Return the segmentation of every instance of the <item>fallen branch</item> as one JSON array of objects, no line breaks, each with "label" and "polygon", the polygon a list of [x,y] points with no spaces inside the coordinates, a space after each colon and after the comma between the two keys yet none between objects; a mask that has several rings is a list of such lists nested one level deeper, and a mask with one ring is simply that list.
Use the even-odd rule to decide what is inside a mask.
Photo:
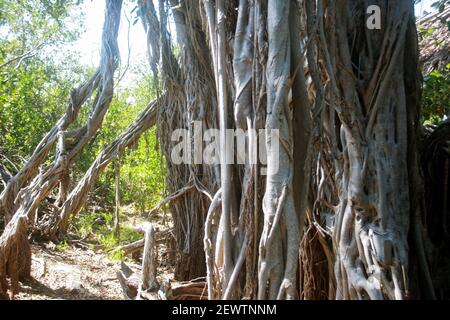
[{"label": "fallen branch", "polygon": [[204,277],[203,279],[194,280],[173,284],[172,283],[170,293],[167,294],[167,299],[170,300],[209,300],[206,294],[207,290],[207,284]]},{"label": "fallen branch", "polygon": [[[126,256],[142,249],[143,249],[145,243],[144,239],[141,239],[124,245],[122,245],[110,250],[111,254],[119,251],[123,251],[125,256]],[[166,237],[168,233],[170,233],[174,230],[170,229],[168,229],[163,231],[159,231],[155,230],[155,243],[157,244],[159,243],[168,240],[163,237]],[[135,227],[134,230],[138,230]]]},{"label": "fallen branch", "polygon": [[161,207],[179,197],[183,195],[187,192],[191,190],[196,185],[190,184],[188,184],[188,185],[177,191],[168,196],[158,203],[159,204],[149,211],[148,216],[150,216],[154,213],[160,210]]},{"label": "fallen branch", "polygon": [[141,239],[134,242],[117,247],[115,249],[111,250],[112,253],[120,251],[123,251],[125,256],[140,250],[144,247],[144,239]]}]

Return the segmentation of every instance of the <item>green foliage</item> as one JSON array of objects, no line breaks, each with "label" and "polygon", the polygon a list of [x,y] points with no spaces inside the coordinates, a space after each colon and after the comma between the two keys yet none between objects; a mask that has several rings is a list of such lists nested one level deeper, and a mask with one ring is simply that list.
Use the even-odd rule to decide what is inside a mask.
[{"label": "green foliage", "polygon": [[[10,159],[20,168],[22,162],[29,157],[38,143],[65,111],[68,97],[72,88],[88,79],[94,73],[93,69],[80,65],[78,55],[67,46],[78,39],[83,29],[83,15],[77,6],[81,2],[74,0],[0,0],[0,161],[13,172],[16,171],[2,157]],[[154,97],[152,78],[148,74],[148,64],[146,60],[144,65],[131,67],[135,80],[126,84],[117,84],[114,98],[102,126],[95,139],[83,150],[72,171],[72,181],[77,182],[85,173],[100,152],[123,132]],[[121,160],[121,198],[124,205],[132,204],[138,209],[137,213],[147,211],[160,201],[164,192],[164,167],[160,156],[156,131],[152,129],[139,139],[131,150],[127,150]],[[121,239],[119,243],[115,238],[113,228],[114,180],[114,172],[112,164],[105,170],[91,193],[101,210],[93,213],[83,209],[73,220],[71,226],[78,235],[99,244],[104,252],[109,252],[118,245],[135,241],[143,237],[125,224],[121,224]],[[84,124],[89,115],[95,97],[91,97],[80,111],[78,118],[67,130],[72,130]],[[56,251],[65,252],[69,246],[65,240],[56,246]],[[122,251],[115,251],[110,258],[123,260],[124,256]]]},{"label": "green foliage", "polygon": [[[9,159],[20,167],[24,160],[28,158],[45,133],[51,128],[65,111],[67,104],[67,98],[74,85],[81,83],[92,75],[94,70],[81,66],[75,53],[66,45],[78,39],[83,29],[83,17],[77,5],[81,1],[41,0],[0,0],[0,161],[12,172],[16,171],[4,157]],[[142,66],[133,66],[133,73],[142,78],[126,86],[120,84],[116,89],[116,93],[103,125],[95,140],[86,147],[78,159],[72,174],[73,181],[77,181],[84,174],[101,150],[121,133],[147,105],[153,97],[151,79]],[[163,184],[163,170],[157,148],[156,134],[153,130],[137,143],[134,150],[128,151],[121,161],[123,170],[121,182],[124,203],[136,202],[141,211],[147,210],[161,199]],[[109,167],[95,186],[95,194],[104,200],[103,207],[114,203],[114,171]],[[84,123],[89,116],[94,98],[93,96],[81,110],[78,119],[68,129],[75,129]]]},{"label": "green foliage", "polygon": [[450,114],[450,64],[448,64],[442,73],[436,70],[424,77],[422,99],[422,114],[425,124],[437,124],[442,120],[444,116]]},{"label": "green foliage", "polygon": [[144,139],[139,142],[136,149],[131,151],[124,159],[122,169],[121,181],[123,185],[122,193],[123,199],[127,204],[133,202],[137,205],[137,209],[141,212],[147,211],[156,205],[162,198],[164,186],[164,173],[165,169],[157,150],[156,133],[154,129],[145,135]]},{"label": "green foliage", "polygon": [[[0,0],[0,161],[13,172],[15,171],[3,157],[10,159],[20,168],[22,162],[29,157],[38,143],[65,111],[70,90],[90,77],[95,70],[80,65],[76,54],[67,45],[78,39],[83,29],[83,17],[77,5],[81,1],[41,0]],[[115,95],[102,127],[95,139],[83,150],[72,171],[72,181],[77,182],[85,173],[100,152],[123,132],[154,97],[152,81],[145,64],[138,66],[132,66],[136,81],[126,84],[117,84]],[[161,162],[155,130],[151,130],[138,140],[132,150],[127,150],[121,160],[121,191],[123,204],[133,204],[142,212],[154,206],[162,197],[164,185],[164,168]],[[95,195],[97,205],[101,207],[101,212],[80,212],[73,221],[74,231],[82,237],[88,236],[101,245],[104,251],[108,251],[120,244],[114,239],[112,209],[114,202],[114,171],[112,165],[107,168],[96,184],[91,194]],[[91,97],[79,114],[78,119],[67,129],[72,130],[84,124],[89,115],[95,97]],[[143,237],[126,226],[121,225],[121,243],[131,242]],[[57,245],[57,251],[65,251],[69,247],[65,241]],[[123,258],[123,253],[115,252],[113,258]]]},{"label": "green foliage", "polygon": [[56,245],[55,250],[59,252],[64,252],[68,250],[69,248],[69,246],[66,240],[65,240],[61,242]]},{"label": "green foliage", "polygon": [[[160,201],[164,193],[164,182],[165,168],[159,150],[158,140],[155,127],[147,132],[138,140],[133,148],[126,150],[120,161],[121,165],[120,184],[122,205],[134,204],[140,212],[148,211]],[[122,89],[116,96],[111,105],[102,128],[93,143],[84,152],[78,163],[79,172],[85,172],[103,148],[110,143],[131,124],[136,117],[148,104],[154,97],[152,91],[152,82],[150,76],[144,76],[129,88]],[[113,165],[110,165],[101,176],[96,186],[97,194],[101,193],[106,205],[114,205],[115,194],[114,189],[115,174]]]},{"label": "green foliage", "polygon": [[99,236],[100,242],[102,246],[102,249],[107,252],[113,249],[117,246],[118,242],[115,238],[112,232],[107,234],[100,234]]},{"label": "green foliage", "polygon": [[422,38],[429,37],[433,36],[433,34],[435,31],[435,29],[433,28],[427,28],[419,27],[418,30],[419,33]]},{"label": "green foliage", "polygon": [[[82,211],[73,219],[71,226],[80,237],[88,237],[91,242],[95,242],[100,244],[103,251],[106,252],[110,252],[119,245],[136,241],[142,238],[141,234],[135,231],[126,225],[120,225],[120,232],[121,236],[118,242],[114,235],[113,224],[113,214],[110,212],[90,212]],[[110,254],[110,258],[118,260],[124,260],[123,252],[119,251],[115,251]],[[59,244],[60,247],[65,249],[64,244]]]},{"label": "green foliage", "polygon": [[116,250],[118,251],[114,251],[109,255],[110,259],[114,260],[123,261],[125,258],[124,251],[122,250]]},{"label": "green foliage", "polygon": [[[0,0],[0,153],[18,164],[28,157],[42,137],[54,124],[64,111],[68,94],[74,83],[81,82],[87,71],[79,66],[76,57],[61,49],[61,46],[72,42],[78,38],[82,21],[81,13],[74,12],[75,1],[47,0],[43,1],[33,0],[22,0],[18,1]],[[72,21],[78,21],[77,25]]]},{"label": "green foliage", "polygon": [[[450,116],[450,64],[444,67],[445,68],[440,67],[428,74],[424,74],[423,82],[422,101],[422,120],[424,124],[438,124],[443,120],[445,116]],[[438,25],[432,25],[435,27],[424,28],[419,27],[418,31],[422,39],[433,41],[434,46],[443,50],[443,42],[440,38],[435,36],[435,33],[442,28]],[[439,12],[443,12],[450,4],[450,0],[438,0],[433,2],[431,6]],[[448,26],[450,31],[450,22],[442,18],[441,23]],[[414,2],[418,3],[423,0],[417,0]]]}]

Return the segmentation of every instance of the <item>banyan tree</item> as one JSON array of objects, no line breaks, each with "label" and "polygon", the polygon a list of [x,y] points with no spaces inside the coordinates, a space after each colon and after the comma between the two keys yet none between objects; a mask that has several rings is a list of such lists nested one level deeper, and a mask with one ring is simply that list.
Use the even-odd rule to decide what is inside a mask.
[{"label": "banyan tree", "polygon": [[[436,288],[444,281],[432,267],[432,247],[439,249],[429,237],[433,230],[426,223],[448,215],[448,206],[430,204],[430,185],[437,174],[433,166],[424,174],[422,157],[424,133],[420,120],[421,88],[416,25],[413,0],[232,0],[138,0],[137,11],[147,35],[148,54],[157,96],[126,131],[103,150],[81,180],[69,183],[69,173],[77,156],[100,128],[113,96],[115,72],[119,58],[117,36],[122,0],[107,0],[99,68],[93,77],[71,92],[65,114],[43,139],[22,169],[8,180],[0,198],[0,213],[6,224],[0,240],[0,294],[17,293],[19,279],[30,275],[29,235],[42,241],[64,239],[71,216],[78,213],[101,172],[152,126],[156,125],[167,172],[167,198],[163,200],[172,215],[176,247],[175,278],[182,281],[206,276],[208,299],[387,299],[436,298]],[[206,147],[201,134],[209,129],[217,129],[218,162],[208,163],[197,154]],[[95,103],[85,125],[68,131],[91,94]],[[245,133],[244,153],[229,152],[227,145],[236,139],[226,133],[230,130]],[[181,128],[186,132],[181,164],[173,162],[173,153],[181,141],[172,134]],[[56,190],[60,196],[51,209],[45,208],[45,196]],[[448,165],[448,154],[441,153],[437,166]],[[50,164],[46,161],[54,148],[57,155]],[[435,193],[443,192],[448,183],[441,183]],[[258,159],[263,148],[266,157]],[[449,137],[443,133],[444,146]]]}]

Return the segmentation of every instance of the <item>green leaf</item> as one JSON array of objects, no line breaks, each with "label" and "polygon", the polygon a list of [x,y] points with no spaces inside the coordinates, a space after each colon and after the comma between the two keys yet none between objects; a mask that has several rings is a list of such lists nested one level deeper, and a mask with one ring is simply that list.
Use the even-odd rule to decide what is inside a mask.
[{"label": "green leaf", "polygon": [[442,74],[437,70],[435,70],[431,72],[430,75],[431,77],[438,78],[442,78]]}]

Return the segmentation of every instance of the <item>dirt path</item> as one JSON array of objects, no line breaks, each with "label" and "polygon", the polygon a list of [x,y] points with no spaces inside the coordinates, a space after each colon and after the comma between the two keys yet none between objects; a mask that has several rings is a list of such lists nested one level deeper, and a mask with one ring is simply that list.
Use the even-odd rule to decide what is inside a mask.
[{"label": "dirt path", "polygon": [[124,299],[123,293],[120,285],[116,277],[116,271],[120,266],[120,262],[108,259],[105,255],[96,253],[88,249],[81,249],[69,246],[62,252],[55,251],[54,248],[48,248],[38,245],[33,245],[32,250],[33,254],[32,259],[32,280],[26,282],[21,284],[20,292],[15,299],[26,300],[50,300],[54,299],[73,300],[115,300]]}]

